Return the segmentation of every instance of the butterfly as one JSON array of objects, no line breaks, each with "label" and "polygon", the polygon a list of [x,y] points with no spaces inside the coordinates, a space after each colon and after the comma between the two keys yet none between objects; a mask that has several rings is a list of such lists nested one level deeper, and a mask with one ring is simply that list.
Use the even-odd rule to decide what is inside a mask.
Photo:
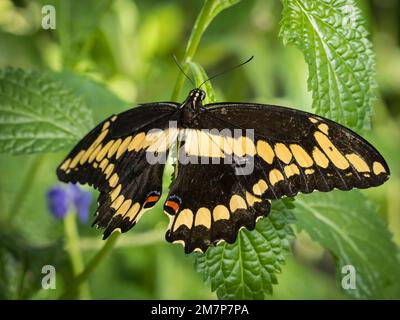
[{"label": "butterfly", "polygon": [[342,190],[373,187],[383,184],[389,177],[390,171],[384,159],[375,148],[360,136],[346,127],[320,116],[286,107],[249,103],[215,103],[203,105],[205,92],[198,88],[191,91],[183,103],[167,102],[146,103],[106,119],[89,132],[73,149],[57,169],[58,178],[65,182],[88,184],[99,190],[98,207],[93,225],[104,229],[104,240],[114,231],[126,232],[136,224],[144,213],[158,202],[162,193],[162,178],[166,160],[171,153],[175,154],[173,179],[163,208],[170,220],[166,236],[168,242],[183,244],[185,253],[196,251],[205,252],[210,245],[215,245],[222,241],[234,243],[240,228],[254,229],[257,220],[268,215],[271,207],[271,200],[317,191],[327,192],[335,188]]}]

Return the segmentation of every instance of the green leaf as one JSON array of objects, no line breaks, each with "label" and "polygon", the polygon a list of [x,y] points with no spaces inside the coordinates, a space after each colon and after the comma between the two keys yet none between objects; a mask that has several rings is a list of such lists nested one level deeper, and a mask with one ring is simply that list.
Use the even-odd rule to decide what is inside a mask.
[{"label": "green leaf", "polygon": [[373,90],[376,86],[374,69],[375,63],[374,54],[371,49],[371,44],[368,38],[368,33],[364,26],[365,22],[359,9],[353,0],[282,0],[283,8],[280,34],[285,44],[294,44],[302,51],[309,68],[308,86],[313,95],[313,107],[318,114],[327,117],[356,130],[370,129],[371,106],[373,98]]},{"label": "green leaf", "polygon": [[99,25],[103,15],[112,4],[113,0],[88,0],[82,1],[48,0],[40,0],[41,5],[54,5],[57,15],[57,25],[56,30],[62,51],[64,60],[63,64],[72,65],[87,55],[91,47],[94,43],[94,34]]},{"label": "green leaf", "polygon": [[211,8],[209,16],[209,22],[217,16],[221,11],[226,9],[240,2],[242,0],[211,0]]},{"label": "green leaf", "polygon": [[196,86],[198,87],[202,84],[204,85],[203,89],[206,93],[206,98],[205,96],[204,102],[205,104],[212,103],[216,102],[214,91],[212,87],[212,85],[210,81],[204,82],[209,78],[207,75],[203,67],[199,64],[195,62],[192,61],[188,63],[193,74]]},{"label": "green leaf", "polygon": [[86,104],[93,112],[96,123],[101,122],[112,114],[116,114],[121,112],[129,107],[129,103],[120,99],[102,84],[86,77],[69,71],[63,71],[63,72],[53,74],[54,78],[60,80],[66,88],[70,90],[78,96],[81,96]]},{"label": "green leaf", "polygon": [[72,144],[82,137],[93,125],[91,113],[80,99],[64,88],[59,82],[52,79],[43,73],[34,71],[29,72],[18,69],[8,68],[0,71],[0,152],[16,154],[56,151]]},{"label": "green leaf", "polygon": [[297,225],[308,233],[316,241],[331,252],[335,258],[337,265],[337,280],[340,287],[342,280],[342,267],[346,265],[354,265],[356,272],[356,289],[348,289],[343,291],[356,298],[373,299],[400,298],[400,262],[398,256],[398,249],[392,240],[392,236],[383,221],[379,216],[375,208],[362,193],[355,191],[348,192],[334,191],[329,193],[315,193],[305,196],[297,196],[295,204],[295,209]]},{"label": "green leaf", "polygon": [[82,2],[70,1],[59,1],[58,12],[60,15],[60,20],[63,22],[62,27],[63,36],[65,35],[69,37],[72,44],[75,45],[82,43],[98,28],[99,21],[104,13],[111,5],[113,1],[111,0],[86,0]]},{"label": "green leaf", "polygon": [[220,299],[263,299],[267,293],[272,294],[272,285],[277,283],[276,274],[280,272],[285,259],[285,254],[289,252],[289,239],[292,238],[293,234],[289,224],[293,222],[293,216],[284,201],[277,201],[273,203],[273,209],[269,216],[258,221],[256,229],[252,231],[242,229],[239,233],[237,241],[233,244],[225,244],[209,248],[205,254],[197,254],[195,262],[196,270],[202,273],[205,281],[210,281],[212,290],[215,291]]}]

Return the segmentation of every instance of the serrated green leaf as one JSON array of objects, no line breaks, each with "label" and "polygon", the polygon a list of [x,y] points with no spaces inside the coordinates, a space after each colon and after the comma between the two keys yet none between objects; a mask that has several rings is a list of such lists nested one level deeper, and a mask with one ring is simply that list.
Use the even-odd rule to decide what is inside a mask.
[{"label": "serrated green leaf", "polygon": [[376,86],[374,69],[375,61],[367,31],[364,27],[364,20],[354,0],[282,0],[283,8],[280,34],[285,44],[294,44],[302,51],[309,68],[308,86],[313,95],[313,107],[318,114],[329,118],[356,130],[370,129],[371,106],[373,98],[373,90]]},{"label": "serrated green leaf", "polygon": [[203,88],[202,89],[206,92],[206,96],[204,100],[204,104],[212,103],[216,102],[214,91],[212,87],[212,85],[210,81],[204,82],[209,78],[207,75],[203,67],[199,64],[195,62],[192,61],[188,63],[192,73],[194,76],[195,83],[198,88],[201,84],[203,84]]},{"label": "serrated green leaf", "polygon": [[0,152],[15,154],[25,154],[39,152],[57,151],[74,143],[84,135],[93,125],[92,115],[83,102],[63,87],[61,83],[52,79],[43,73],[35,71],[28,72],[18,69],[8,68],[0,71]]},{"label": "serrated green leaf", "polygon": [[209,248],[206,253],[197,255],[195,260],[196,270],[202,273],[205,281],[210,281],[212,290],[215,291],[220,299],[263,299],[267,293],[272,294],[272,285],[277,283],[276,274],[280,272],[285,259],[285,254],[289,252],[289,240],[293,234],[289,224],[293,222],[293,216],[286,206],[283,201],[276,201],[273,205],[273,209],[269,216],[259,221],[254,231],[240,230],[237,241],[233,244],[225,244]]},{"label": "serrated green leaf", "polygon": [[93,111],[95,122],[101,122],[112,114],[116,114],[132,106],[129,103],[120,99],[102,84],[86,77],[69,71],[64,71],[62,72],[53,74],[54,78],[61,81],[66,88],[70,90],[78,96],[81,96],[88,108],[89,108]]},{"label": "serrated green leaf", "polygon": [[342,290],[355,298],[369,299],[400,298],[400,262],[398,256],[398,249],[392,240],[392,236],[370,201],[358,191],[347,192],[335,191],[329,193],[315,193],[305,196],[298,196],[295,203],[295,209],[297,225],[308,233],[311,237],[334,255],[337,265],[337,280],[340,287],[343,278],[342,267],[346,265],[354,265],[356,272],[356,289]]}]

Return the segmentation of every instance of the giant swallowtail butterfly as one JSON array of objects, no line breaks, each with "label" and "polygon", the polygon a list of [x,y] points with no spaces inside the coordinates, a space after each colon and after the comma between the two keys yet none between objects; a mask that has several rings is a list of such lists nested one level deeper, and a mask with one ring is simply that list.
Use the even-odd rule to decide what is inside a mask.
[{"label": "giant swallowtail butterfly", "polygon": [[183,103],[163,102],[143,104],[117,115],[113,115],[99,124],[80,141],[56,170],[60,181],[93,185],[100,192],[94,225],[104,229],[104,240],[114,231],[126,232],[136,224],[145,211],[155,205],[161,196],[164,161],[153,161],[165,158],[171,151],[178,150],[174,176],[164,208],[170,219],[166,241],[183,243],[186,254],[195,251],[203,251],[222,240],[231,243],[235,241],[240,228],[254,229],[257,220],[270,212],[271,200],[286,196],[291,197],[300,192],[309,193],[315,190],[326,192],[336,188],[342,190],[378,186],[389,178],[389,169],[384,159],[372,145],[352,131],[328,119],[312,114],[284,107],[249,103],[218,103],[202,105],[206,93],[199,89],[193,89]]}]

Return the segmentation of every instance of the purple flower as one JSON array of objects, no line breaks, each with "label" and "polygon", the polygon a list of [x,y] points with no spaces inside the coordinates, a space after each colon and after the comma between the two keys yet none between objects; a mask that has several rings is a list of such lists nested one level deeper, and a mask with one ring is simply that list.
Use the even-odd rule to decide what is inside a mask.
[{"label": "purple flower", "polygon": [[82,192],[81,192],[75,197],[74,202],[77,212],[79,220],[83,223],[87,222],[89,218],[89,210],[92,198],[92,194],[90,192],[84,191]]},{"label": "purple flower", "polygon": [[55,186],[50,189],[47,194],[47,198],[48,208],[51,214],[58,219],[63,219],[69,211],[76,210],[79,220],[83,223],[87,222],[89,217],[89,210],[92,198],[92,194],[79,188],[78,185],[72,184],[68,184],[61,186]]},{"label": "purple flower", "polygon": [[61,187],[59,186],[55,186],[49,190],[47,196],[48,208],[51,213],[58,219],[63,219],[67,213],[68,209],[68,203],[66,191]]}]

